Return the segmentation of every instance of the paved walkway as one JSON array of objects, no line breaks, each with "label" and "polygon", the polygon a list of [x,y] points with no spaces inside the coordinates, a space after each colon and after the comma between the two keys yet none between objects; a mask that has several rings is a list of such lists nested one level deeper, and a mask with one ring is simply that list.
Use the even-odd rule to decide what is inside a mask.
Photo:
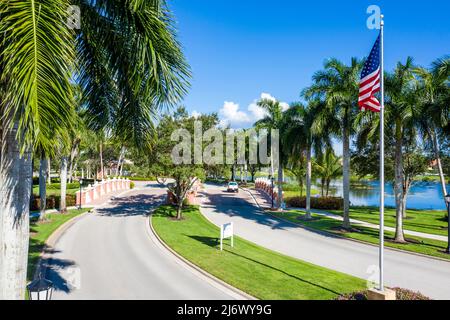
[{"label": "paved walkway", "polygon": [[[268,209],[271,207],[271,200],[269,196],[262,191],[252,188],[246,188],[245,190],[251,193],[261,208]],[[432,234],[409,230],[404,230],[404,234],[423,238],[442,241],[447,242],[449,237],[445,236]],[[343,217],[332,213],[321,210],[312,209],[311,212],[318,215],[327,217],[339,221],[343,221]],[[375,229],[379,230],[379,225],[359,220],[354,219],[350,219],[350,221],[353,225]],[[384,228],[385,231],[395,232],[395,228],[386,226]],[[305,212],[305,208],[299,208],[291,207],[287,209],[290,209]]]}]

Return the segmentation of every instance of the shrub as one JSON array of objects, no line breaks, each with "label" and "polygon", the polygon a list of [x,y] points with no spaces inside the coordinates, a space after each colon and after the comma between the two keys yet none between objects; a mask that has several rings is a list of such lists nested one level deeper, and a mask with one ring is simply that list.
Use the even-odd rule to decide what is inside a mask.
[{"label": "shrub", "polygon": [[[419,292],[417,292],[407,289],[400,288],[396,287],[397,288],[390,288],[396,292],[396,299],[399,300],[431,300],[429,297],[425,296]],[[336,298],[336,300],[367,300],[368,298],[368,291],[366,290],[364,291],[351,293],[342,295]]]},{"label": "shrub", "polygon": [[[46,199],[46,209],[59,209],[60,205],[60,196],[48,196]],[[33,200],[30,204],[30,210],[32,211],[36,211],[40,209],[40,198],[39,196],[35,196]],[[76,196],[74,195],[70,194],[66,195],[66,206],[68,207],[72,206],[76,206]]]},{"label": "shrub", "polygon": [[135,184],[132,180],[130,183],[130,189],[134,189],[135,185]]},{"label": "shrub", "polygon": [[[317,209],[332,210],[339,210],[343,209],[343,198],[335,197],[311,197],[311,208]],[[306,208],[306,197],[301,197],[297,196],[295,197],[286,198],[285,202],[288,207],[293,207]]]}]

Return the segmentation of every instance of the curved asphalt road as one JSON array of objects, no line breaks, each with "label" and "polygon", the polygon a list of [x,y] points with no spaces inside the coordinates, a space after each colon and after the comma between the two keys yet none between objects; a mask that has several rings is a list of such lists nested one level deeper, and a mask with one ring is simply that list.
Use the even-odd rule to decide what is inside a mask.
[{"label": "curved asphalt road", "polygon": [[233,297],[199,277],[182,265],[170,254],[150,239],[146,226],[148,222],[148,210],[163,198],[164,189],[141,185],[140,190],[134,190],[119,198],[112,201],[106,206],[82,218],[67,230],[59,240],[52,254],[46,276],[55,283],[56,288],[52,299],[202,299],[232,299]]},{"label": "curved asphalt road", "polygon": [[[206,185],[202,201],[202,213],[217,225],[233,221],[235,233],[243,238],[265,247],[299,259],[359,277],[365,279],[369,276],[367,272],[369,267],[378,265],[378,248],[349,240],[323,235],[280,220],[263,213],[254,205],[254,201],[247,192],[240,190],[238,194],[231,194],[226,192],[223,186]],[[387,249],[385,249],[385,281],[387,286],[408,288],[419,291],[428,296],[435,299],[450,299],[450,262],[442,261]]]}]

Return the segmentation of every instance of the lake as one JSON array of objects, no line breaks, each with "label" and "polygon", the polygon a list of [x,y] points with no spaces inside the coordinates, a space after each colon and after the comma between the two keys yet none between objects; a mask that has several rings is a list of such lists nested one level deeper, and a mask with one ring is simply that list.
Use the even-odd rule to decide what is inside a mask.
[{"label": "lake", "polygon": [[[408,194],[407,201],[407,209],[425,209],[444,210],[446,209],[442,194],[441,188],[439,182],[416,182],[415,181]],[[379,181],[360,181],[351,185],[350,196],[351,205],[358,206],[378,206],[380,193],[380,185]],[[395,206],[395,201],[392,183],[385,183],[385,205],[393,207]],[[334,181],[330,189],[331,194],[335,196],[342,196],[342,181]],[[446,190],[450,190],[448,184]],[[319,186],[315,187],[320,190]]]}]

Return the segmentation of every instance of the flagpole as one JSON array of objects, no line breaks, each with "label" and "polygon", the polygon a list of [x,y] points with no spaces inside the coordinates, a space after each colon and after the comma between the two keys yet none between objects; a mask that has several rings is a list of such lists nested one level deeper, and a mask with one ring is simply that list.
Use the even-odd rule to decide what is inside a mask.
[{"label": "flagpole", "polygon": [[379,290],[384,292],[384,193],[385,189],[384,184],[384,21],[384,17],[385,16],[381,15],[380,26],[381,58],[381,67],[380,71],[381,85],[381,99],[380,122],[380,222],[379,224],[380,228],[379,233],[380,238],[379,253],[379,277],[380,275],[379,284]]}]

